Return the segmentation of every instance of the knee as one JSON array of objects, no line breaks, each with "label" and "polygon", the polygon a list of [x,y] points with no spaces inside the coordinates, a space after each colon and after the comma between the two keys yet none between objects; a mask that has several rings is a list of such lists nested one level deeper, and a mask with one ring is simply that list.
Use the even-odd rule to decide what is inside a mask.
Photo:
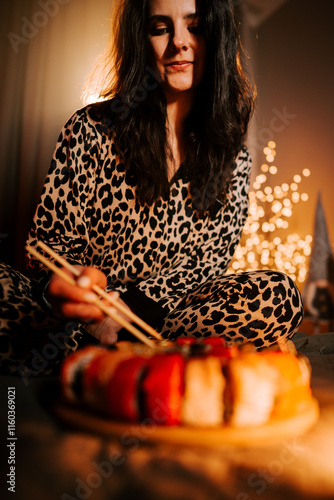
[{"label": "knee", "polygon": [[267,276],[268,276],[272,285],[274,289],[276,289],[282,293],[286,298],[296,298],[294,303],[295,307],[302,306],[302,299],[301,294],[297,286],[293,280],[286,274],[282,272],[278,271],[265,271]]},{"label": "knee", "polygon": [[287,274],[276,271],[266,271],[266,279],[270,279],[270,284],[273,294],[273,304],[281,309],[283,305],[286,314],[291,314],[291,319],[295,329],[300,325],[303,317],[303,303],[301,294],[297,286],[291,278]]}]

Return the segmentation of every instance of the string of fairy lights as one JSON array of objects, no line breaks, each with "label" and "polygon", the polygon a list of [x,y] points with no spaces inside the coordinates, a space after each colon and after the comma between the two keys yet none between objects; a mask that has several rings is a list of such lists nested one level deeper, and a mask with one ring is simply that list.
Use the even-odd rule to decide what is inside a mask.
[{"label": "string of fairy lights", "polygon": [[294,205],[308,200],[308,194],[300,191],[301,181],[305,178],[310,176],[310,170],[306,168],[299,174],[294,175],[290,181],[271,187],[267,181],[279,171],[274,163],[276,156],[276,145],[275,141],[270,141],[263,151],[267,162],[261,165],[261,172],[254,181],[249,196],[249,214],[240,243],[231,262],[228,273],[242,272],[256,270],[272,269],[284,272],[290,276],[297,284],[302,284],[306,280],[308,258],[311,253],[312,235],[306,235],[304,240],[298,233],[288,233],[289,221],[293,214]]}]

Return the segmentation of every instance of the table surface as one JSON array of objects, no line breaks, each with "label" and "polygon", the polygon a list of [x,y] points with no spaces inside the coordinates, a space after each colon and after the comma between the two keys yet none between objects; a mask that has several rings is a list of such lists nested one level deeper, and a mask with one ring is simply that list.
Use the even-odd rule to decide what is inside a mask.
[{"label": "table surface", "polygon": [[[245,448],[229,446],[217,448],[209,448],[148,443],[143,432],[142,438],[129,437],[121,443],[115,438],[109,438],[68,427],[55,418],[48,405],[57,396],[57,380],[31,377],[27,386],[19,377],[0,377],[1,417],[1,457],[4,461],[0,486],[1,498],[13,498],[21,500],[68,500],[81,499],[102,500],[252,500],[256,499],[273,500],[302,499],[311,500],[334,499],[334,350],[329,349],[320,356],[310,346],[308,354],[313,368],[312,389],[320,405],[320,418],[316,425],[303,436],[287,440],[268,446]],[[16,418],[15,441],[8,440],[7,403],[8,387],[15,387]],[[6,482],[8,478],[10,451],[7,444],[15,443],[15,495],[8,492]],[[334,334],[326,339],[334,346]]]}]

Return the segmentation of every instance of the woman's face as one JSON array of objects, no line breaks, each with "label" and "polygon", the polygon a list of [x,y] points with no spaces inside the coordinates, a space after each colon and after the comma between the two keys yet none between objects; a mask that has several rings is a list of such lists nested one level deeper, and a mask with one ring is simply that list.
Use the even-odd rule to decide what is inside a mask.
[{"label": "woman's face", "polygon": [[151,62],[157,68],[162,80],[162,88],[165,94],[176,96],[179,92],[193,91],[201,81],[205,70],[206,46],[201,16],[196,6],[196,0],[151,0],[149,11],[148,38],[151,51]]}]

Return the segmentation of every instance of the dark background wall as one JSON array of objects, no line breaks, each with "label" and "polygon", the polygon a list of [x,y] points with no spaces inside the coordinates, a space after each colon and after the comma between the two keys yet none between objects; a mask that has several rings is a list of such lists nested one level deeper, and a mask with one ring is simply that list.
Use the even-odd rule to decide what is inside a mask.
[{"label": "dark background wall", "polygon": [[[296,205],[290,223],[291,230],[304,236],[313,232],[313,219],[317,193],[321,191],[330,237],[334,239],[334,162],[333,158],[334,128],[334,65],[333,61],[334,37],[333,21],[334,17],[334,2],[330,0],[291,0],[284,3],[273,15],[257,28],[250,28],[248,35],[248,46],[253,62],[254,77],[258,88],[258,107],[254,123],[254,134],[257,146],[266,135],[260,131],[270,128],[270,124],[278,125],[278,121],[272,121],[276,110],[287,113],[286,124],[278,131],[272,131],[272,139],[277,143],[275,164],[278,168],[278,173],[269,179],[272,184],[287,182],[296,174],[307,168],[311,170],[311,176],[302,181],[300,190],[309,194],[309,201]],[[257,168],[264,158],[257,147],[255,153]]]},{"label": "dark background wall", "polygon": [[98,55],[102,52],[108,36],[111,0],[12,0],[8,2],[1,1],[0,30],[0,66],[1,70],[0,89],[0,258],[20,269],[24,269],[24,244],[45,178],[60,129],[75,110],[83,106],[81,94],[85,79]]}]

